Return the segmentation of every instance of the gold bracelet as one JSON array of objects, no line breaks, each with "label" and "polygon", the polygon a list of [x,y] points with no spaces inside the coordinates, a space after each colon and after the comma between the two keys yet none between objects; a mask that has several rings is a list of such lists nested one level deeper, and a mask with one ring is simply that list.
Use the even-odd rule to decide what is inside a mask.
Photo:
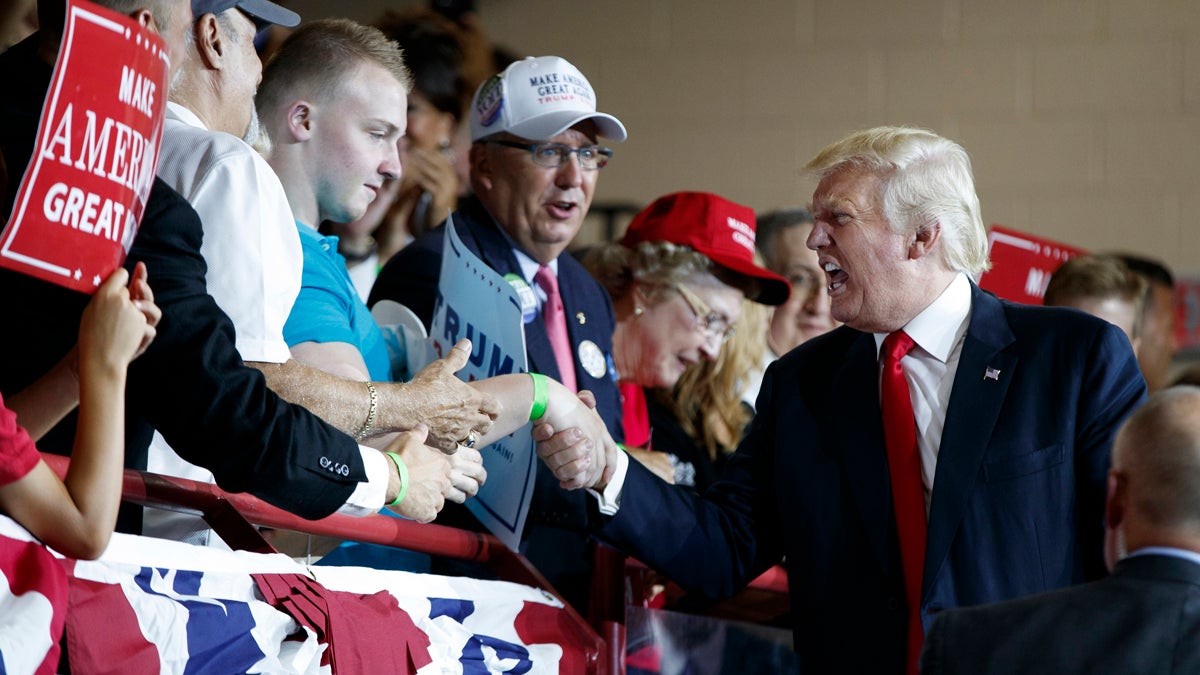
[{"label": "gold bracelet", "polygon": [[378,395],[377,390],[371,381],[364,382],[369,392],[370,400],[369,412],[362,427],[354,437],[355,441],[363,441],[372,430],[377,410]]}]

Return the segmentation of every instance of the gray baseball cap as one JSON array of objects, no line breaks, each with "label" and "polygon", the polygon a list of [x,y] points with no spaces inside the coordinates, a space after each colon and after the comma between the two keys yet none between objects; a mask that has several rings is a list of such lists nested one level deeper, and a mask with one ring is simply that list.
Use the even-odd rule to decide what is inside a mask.
[{"label": "gray baseball cap", "polygon": [[206,14],[219,14],[230,8],[235,7],[247,15],[254,23],[260,32],[272,24],[288,27],[296,26],[300,21],[299,14],[267,0],[191,0],[191,6],[194,17],[198,18]]}]

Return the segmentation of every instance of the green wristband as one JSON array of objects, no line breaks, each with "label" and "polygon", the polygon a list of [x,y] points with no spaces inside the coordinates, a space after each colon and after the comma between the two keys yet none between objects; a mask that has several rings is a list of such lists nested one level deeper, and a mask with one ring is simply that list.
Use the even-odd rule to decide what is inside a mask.
[{"label": "green wristband", "polygon": [[406,496],[409,484],[409,475],[407,467],[403,460],[395,452],[386,451],[385,453],[395,464],[398,470],[401,485],[395,500],[386,505],[389,507],[397,506],[402,503]]},{"label": "green wristband", "polygon": [[536,421],[542,418],[546,411],[548,403],[548,388],[547,377],[541,374],[529,372],[533,382],[533,401],[529,417],[530,421]]}]

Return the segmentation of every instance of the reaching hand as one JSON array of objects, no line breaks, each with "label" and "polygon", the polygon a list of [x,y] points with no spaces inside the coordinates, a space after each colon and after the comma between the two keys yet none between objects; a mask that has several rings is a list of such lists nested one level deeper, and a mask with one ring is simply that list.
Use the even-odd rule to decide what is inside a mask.
[{"label": "reaching hand", "polygon": [[451,486],[450,474],[451,462],[445,454],[424,444],[429,430],[422,425],[411,431],[401,433],[386,449],[401,456],[408,471],[408,487],[404,502],[391,509],[405,517],[424,523],[431,522],[445,505],[445,495]]},{"label": "reaching hand", "polygon": [[450,486],[445,495],[446,499],[461,504],[478,493],[480,487],[486,480],[486,471],[483,466],[482,456],[477,449],[462,447],[454,454],[449,456],[451,466],[450,475]]},{"label": "reaching hand", "polygon": [[600,489],[607,483],[615,469],[617,446],[609,434],[602,420],[589,404],[594,406],[594,399],[589,392],[582,392],[578,397],[556,382],[550,381],[548,407],[541,424],[535,425],[533,432],[538,454],[565,489],[589,488]]},{"label": "reaching hand", "polygon": [[[96,367],[123,371],[128,365],[155,336],[155,328],[150,323],[150,318],[161,314],[151,300],[146,306],[153,309],[148,314],[146,309],[136,306],[126,285],[129,275],[124,269],[118,268],[99,287],[82,315],[78,347],[81,372],[90,367]],[[146,287],[138,292],[150,291],[144,280],[145,268],[141,266],[142,276],[139,285]]]},{"label": "reaching hand", "polygon": [[428,444],[450,454],[457,452],[459,442],[465,442],[471,432],[481,437],[488,432],[501,407],[495,397],[481,392],[458,379],[454,374],[467,364],[471,351],[470,340],[463,339],[458,342],[445,357],[430,364],[404,386],[411,426],[421,423],[429,428]]}]

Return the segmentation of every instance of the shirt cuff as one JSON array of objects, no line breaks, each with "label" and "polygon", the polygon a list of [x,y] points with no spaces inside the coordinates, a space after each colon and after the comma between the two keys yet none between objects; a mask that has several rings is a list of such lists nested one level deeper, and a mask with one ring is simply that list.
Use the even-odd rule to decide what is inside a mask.
[{"label": "shirt cuff", "polygon": [[612,477],[601,493],[591,489],[587,490],[598,500],[598,507],[601,514],[608,516],[615,516],[620,506],[620,501],[624,483],[627,473],[629,461],[629,457],[626,452],[622,451],[617,454],[616,468]]},{"label": "shirt cuff", "polygon": [[377,513],[384,507],[390,474],[389,460],[380,450],[360,445],[359,449],[363,460],[367,481],[359,483],[344,505],[337,510],[338,514],[360,517]]}]

